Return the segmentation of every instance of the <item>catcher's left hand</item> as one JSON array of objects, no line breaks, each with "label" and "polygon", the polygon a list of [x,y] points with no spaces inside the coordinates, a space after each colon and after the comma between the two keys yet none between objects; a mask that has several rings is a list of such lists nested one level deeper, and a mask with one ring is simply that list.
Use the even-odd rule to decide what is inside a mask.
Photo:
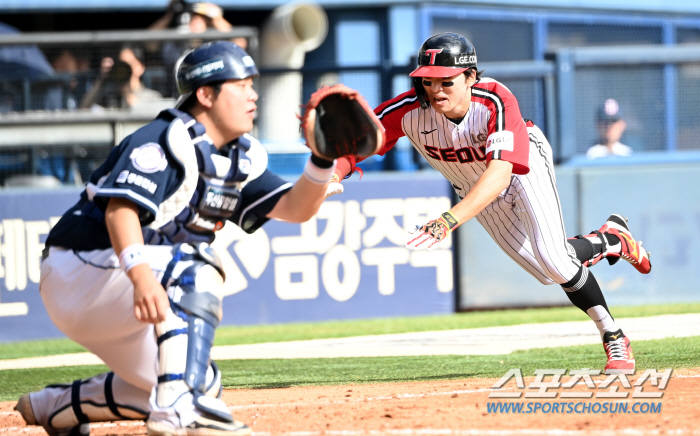
[{"label": "catcher's left hand", "polygon": [[449,212],[444,212],[438,219],[432,220],[422,226],[418,226],[412,231],[408,231],[411,235],[410,239],[406,242],[405,247],[415,251],[425,249],[428,251],[432,251],[438,243],[442,242],[448,237],[452,230],[458,226],[459,222],[453,214]]},{"label": "catcher's left hand", "polygon": [[358,92],[343,85],[339,84],[329,87],[324,87],[313,93],[305,107],[305,113],[302,118],[302,130],[308,146],[317,156],[330,160],[349,155],[364,157],[371,156],[380,150],[384,143],[384,130],[383,126],[365,100]]}]

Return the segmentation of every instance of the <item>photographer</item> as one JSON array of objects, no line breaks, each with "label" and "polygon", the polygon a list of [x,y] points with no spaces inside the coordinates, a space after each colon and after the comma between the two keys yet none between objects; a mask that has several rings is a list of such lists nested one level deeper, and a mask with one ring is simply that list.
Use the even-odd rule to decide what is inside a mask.
[{"label": "photographer", "polygon": [[[200,33],[210,29],[216,29],[223,32],[230,31],[233,26],[224,18],[222,8],[213,3],[203,2],[188,3],[184,0],[171,0],[165,15],[155,22],[148,28],[151,30],[160,30],[168,28],[174,25],[184,31],[194,33]],[[247,40],[244,38],[236,38],[231,40],[242,48],[247,49]]]},{"label": "photographer", "polygon": [[80,108],[92,108],[96,110],[103,108],[133,109],[142,103],[146,103],[163,99],[160,93],[147,87],[142,83],[141,78],[145,71],[145,65],[143,59],[143,51],[139,46],[125,45],[120,51],[116,61],[111,57],[104,57],[101,62],[100,71],[93,84],[80,103]]},{"label": "photographer", "polygon": [[[171,0],[164,15],[148,27],[149,30],[162,30],[170,28],[175,28],[188,33],[201,33],[207,30],[214,29],[224,32],[230,31],[233,27],[223,16],[223,10],[217,4],[205,2],[188,2],[184,0]],[[186,51],[202,43],[199,39],[188,42],[166,42],[161,45],[155,44],[147,44],[147,49],[152,52],[160,51],[160,56],[167,73],[171,72],[180,56]],[[176,90],[170,74],[168,74],[168,82],[163,92],[167,96],[176,95]],[[248,46],[246,38],[235,38],[230,40],[245,50]]]}]

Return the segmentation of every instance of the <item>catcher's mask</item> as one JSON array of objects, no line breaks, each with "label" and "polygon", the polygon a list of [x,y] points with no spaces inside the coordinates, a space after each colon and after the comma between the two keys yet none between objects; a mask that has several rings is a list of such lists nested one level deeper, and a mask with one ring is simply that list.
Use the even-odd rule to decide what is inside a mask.
[{"label": "catcher's mask", "polygon": [[455,33],[441,33],[428,38],[420,48],[418,54],[418,67],[409,75],[413,78],[413,84],[420,104],[423,109],[427,109],[430,104],[426,101],[425,92],[421,83],[421,77],[451,77],[477,66],[477,59],[474,45],[467,38]]},{"label": "catcher's mask", "polygon": [[178,61],[175,67],[175,72],[178,91],[180,95],[175,107],[179,108],[196,89],[209,83],[235,79],[243,79],[259,76],[255,63],[249,54],[239,46],[229,41],[216,41],[206,43],[185,53]]}]

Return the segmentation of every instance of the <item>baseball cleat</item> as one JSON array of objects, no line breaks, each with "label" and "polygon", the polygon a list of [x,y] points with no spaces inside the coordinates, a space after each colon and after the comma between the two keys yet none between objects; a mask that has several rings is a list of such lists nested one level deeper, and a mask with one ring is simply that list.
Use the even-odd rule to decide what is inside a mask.
[{"label": "baseball cleat", "polygon": [[623,333],[621,329],[613,332],[608,331],[604,333],[603,343],[607,356],[608,361],[604,369],[605,374],[633,374],[635,370],[635,361],[629,339]]},{"label": "baseball cleat", "polygon": [[624,259],[635,267],[641,274],[647,274],[651,271],[650,254],[642,246],[642,242],[635,240],[630,231],[628,226],[627,219],[617,214],[612,214],[598,232],[614,235],[618,237],[621,244],[621,248],[619,253],[606,253],[605,257],[611,258],[620,257]]},{"label": "baseball cleat", "polygon": [[150,436],[244,436],[252,434],[252,429],[245,424],[234,420],[233,422],[225,422],[215,419],[200,416],[192,423],[186,427],[174,427],[166,423],[157,421],[146,421],[147,434]]}]

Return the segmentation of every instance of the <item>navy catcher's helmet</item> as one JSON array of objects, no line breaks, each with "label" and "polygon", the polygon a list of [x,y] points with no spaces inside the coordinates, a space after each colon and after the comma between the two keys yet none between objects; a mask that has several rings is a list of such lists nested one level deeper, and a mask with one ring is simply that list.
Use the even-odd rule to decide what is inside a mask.
[{"label": "navy catcher's helmet", "polygon": [[209,83],[233,79],[243,79],[257,76],[259,73],[253,60],[247,52],[234,43],[227,41],[216,41],[206,43],[184,54],[179,60],[175,68],[177,86],[180,96],[175,106],[178,107],[198,88]]},{"label": "navy catcher's helmet", "polygon": [[451,77],[477,65],[477,59],[474,45],[467,38],[455,33],[441,33],[431,37],[424,42],[418,53],[418,67],[409,75],[412,77]]}]

